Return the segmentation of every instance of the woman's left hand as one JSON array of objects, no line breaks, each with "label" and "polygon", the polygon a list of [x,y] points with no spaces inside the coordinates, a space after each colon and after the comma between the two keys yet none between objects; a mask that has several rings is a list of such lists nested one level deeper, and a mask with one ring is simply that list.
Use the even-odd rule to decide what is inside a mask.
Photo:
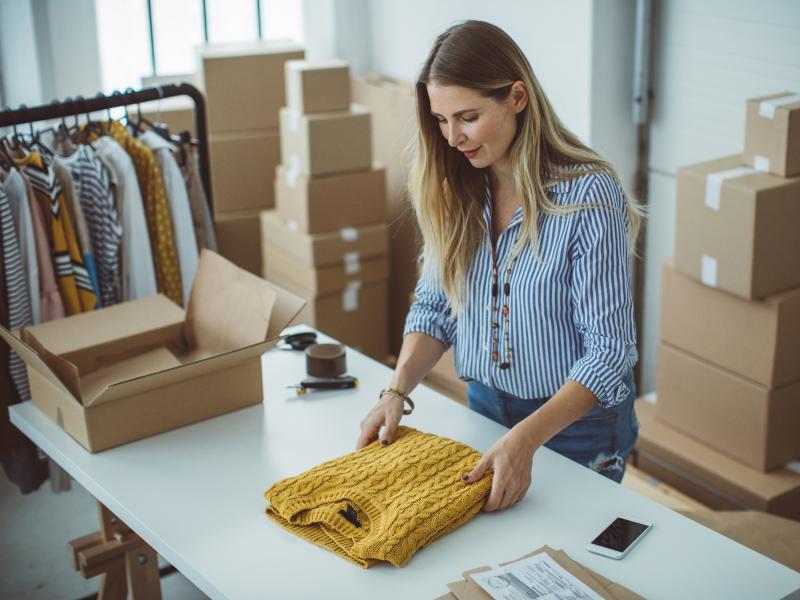
[{"label": "woman's left hand", "polygon": [[511,429],[488,450],[470,473],[462,478],[465,483],[470,484],[479,481],[487,471],[492,470],[493,476],[491,492],[483,510],[487,512],[507,509],[521,501],[530,486],[533,455],[536,449],[529,441],[522,438],[519,430]]}]

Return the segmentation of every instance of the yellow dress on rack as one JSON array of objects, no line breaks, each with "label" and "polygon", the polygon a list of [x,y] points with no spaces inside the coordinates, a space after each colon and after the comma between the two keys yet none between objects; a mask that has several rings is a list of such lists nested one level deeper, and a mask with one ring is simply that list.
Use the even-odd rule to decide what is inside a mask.
[{"label": "yellow dress on rack", "polygon": [[[180,267],[174,236],[172,219],[161,174],[153,152],[133,136],[128,133],[123,125],[112,120],[105,131],[124,148],[133,161],[142,194],[154,262],[158,290],[178,305],[183,306],[183,294]],[[96,133],[90,133],[87,141],[94,141],[98,137]]]},{"label": "yellow dress on rack", "polygon": [[24,174],[30,183],[46,221],[56,278],[66,315],[72,315],[94,310],[97,304],[97,297],[83,259],[82,253],[76,238],[68,208],[53,167],[44,156],[34,150],[22,158],[12,157],[14,163]]},{"label": "yellow dress on rack", "polygon": [[467,522],[482,509],[491,488],[491,474],[473,484],[465,484],[460,478],[472,470],[481,456],[479,452],[459,442],[400,426],[394,442],[385,448],[377,441],[362,449],[322,464],[302,474],[277,482],[264,493],[270,504],[265,512],[269,517],[291,532],[365,568],[381,560],[403,567],[417,550]]}]

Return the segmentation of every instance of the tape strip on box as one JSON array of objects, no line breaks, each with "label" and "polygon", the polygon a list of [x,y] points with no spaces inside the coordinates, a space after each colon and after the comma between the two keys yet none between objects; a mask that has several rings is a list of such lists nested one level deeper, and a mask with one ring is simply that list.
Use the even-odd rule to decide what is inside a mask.
[{"label": "tape strip on box", "polygon": [[773,119],[775,114],[776,109],[782,106],[798,103],[800,103],[800,94],[792,94],[790,95],[762,101],[759,104],[759,116],[770,119]]},{"label": "tape strip on box", "polygon": [[701,281],[706,285],[712,287],[717,287],[717,260],[709,255],[702,255],[701,262]]},{"label": "tape strip on box", "polygon": [[353,281],[348,283],[342,294],[342,308],[344,312],[352,312],[357,310],[359,306],[359,293],[362,285],[360,281]]},{"label": "tape strip on box", "polygon": [[348,227],[340,229],[340,236],[343,241],[352,242],[358,240],[359,235],[357,229],[353,227]]},{"label": "tape strip on box", "polygon": [[292,188],[296,187],[300,174],[300,159],[298,154],[292,154],[289,158],[286,173],[286,183],[288,187]]},{"label": "tape strip on box", "polygon": [[725,180],[752,174],[758,172],[752,167],[739,167],[737,168],[708,174],[706,178],[706,185],[704,202],[706,206],[714,210],[719,210],[722,184]]},{"label": "tape strip on box", "polygon": [[357,252],[349,252],[345,253],[344,257],[345,273],[349,275],[357,273],[360,271],[360,253],[356,251]]},{"label": "tape strip on box", "polygon": [[760,155],[754,155],[754,168],[761,172],[769,172],[770,168],[770,162],[768,158],[764,156]]}]

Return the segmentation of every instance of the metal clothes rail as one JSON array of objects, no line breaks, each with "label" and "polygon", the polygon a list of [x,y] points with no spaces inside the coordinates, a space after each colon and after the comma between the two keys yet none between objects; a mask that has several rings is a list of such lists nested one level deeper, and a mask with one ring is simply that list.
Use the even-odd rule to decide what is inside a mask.
[{"label": "metal clothes rail", "polygon": [[209,208],[213,208],[205,102],[203,95],[195,86],[185,83],[151,87],[138,90],[129,89],[124,92],[115,92],[109,95],[101,93],[91,98],[76,97],[32,107],[22,105],[16,109],[7,109],[0,112],[0,127],[11,127],[43,121],[81,115],[99,111],[107,111],[113,108],[131,106],[176,96],[189,96],[194,102],[194,114],[199,156],[201,178],[209,204]]}]

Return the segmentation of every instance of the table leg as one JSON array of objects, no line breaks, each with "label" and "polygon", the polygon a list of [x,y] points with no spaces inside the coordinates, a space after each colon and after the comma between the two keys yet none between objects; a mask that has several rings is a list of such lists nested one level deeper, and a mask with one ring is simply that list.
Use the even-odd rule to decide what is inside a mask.
[{"label": "table leg", "polygon": [[156,552],[151,548],[122,521],[102,504],[98,502],[98,514],[101,531],[69,541],[74,567],[87,579],[98,575],[102,577],[99,589],[99,600],[125,600],[129,597],[133,600],[161,600],[160,577]]}]

